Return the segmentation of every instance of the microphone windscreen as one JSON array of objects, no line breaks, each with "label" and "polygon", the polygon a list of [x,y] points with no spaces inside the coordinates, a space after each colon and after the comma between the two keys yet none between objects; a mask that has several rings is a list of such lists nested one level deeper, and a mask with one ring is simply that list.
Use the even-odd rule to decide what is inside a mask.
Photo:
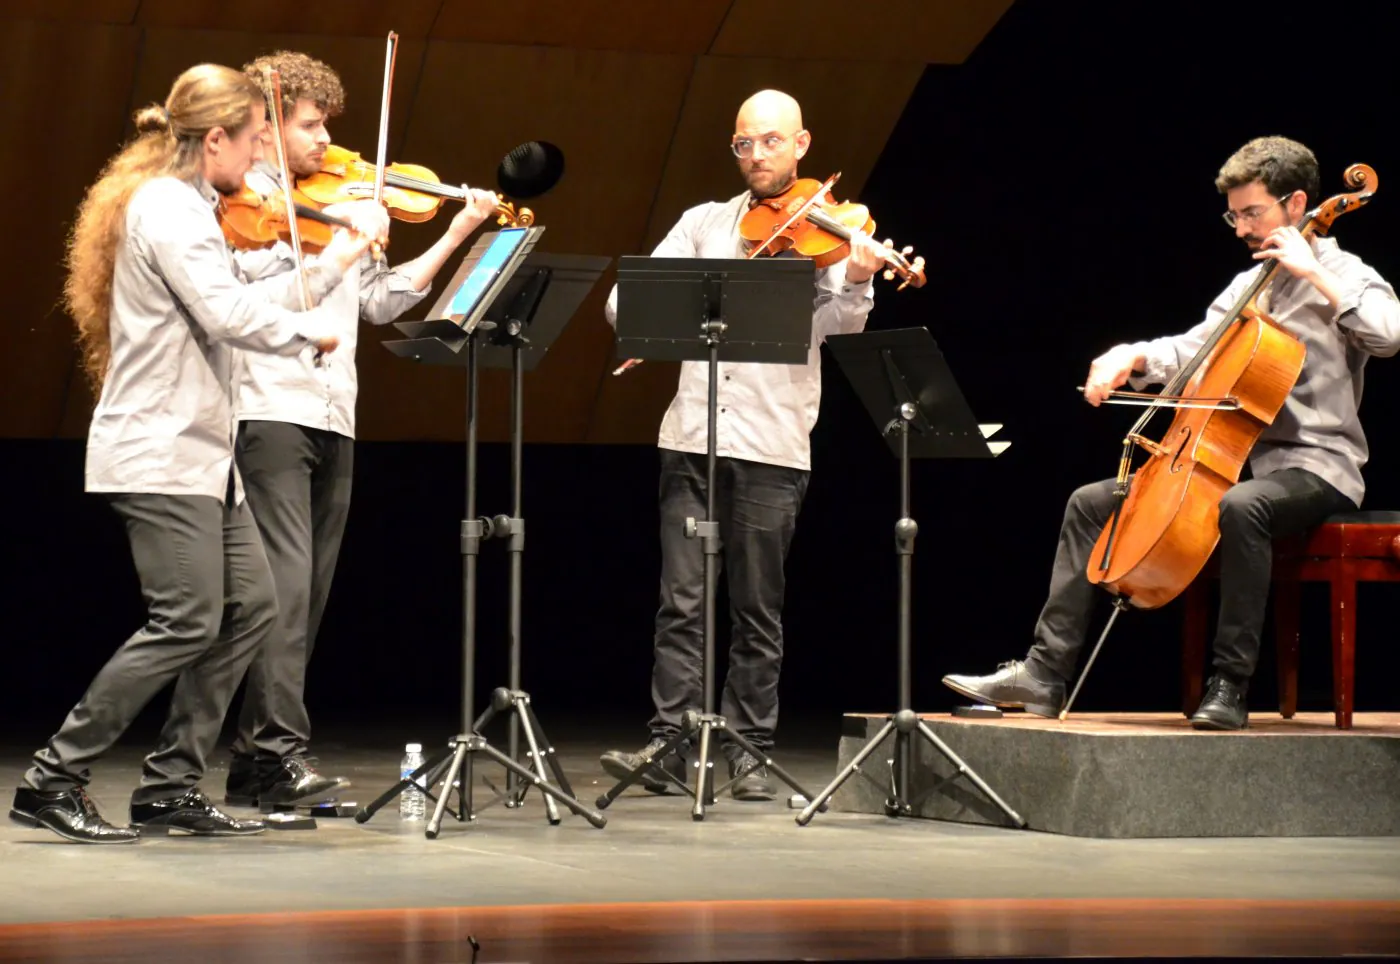
[{"label": "microphone windscreen", "polygon": [[503,194],[520,200],[536,197],[552,189],[562,176],[564,169],[564,158],[561,150],[550,142],[530,141],[516,147],[505,156],[498,167],[497,182]]}]

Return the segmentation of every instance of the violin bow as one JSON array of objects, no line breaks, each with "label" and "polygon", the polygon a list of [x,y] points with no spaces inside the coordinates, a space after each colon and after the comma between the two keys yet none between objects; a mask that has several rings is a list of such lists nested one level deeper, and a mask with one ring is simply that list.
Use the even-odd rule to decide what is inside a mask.
[{"label": "violin bow", "polygon": [[390,31],[387,38],[380,121],[377,150],[377,166],[373,197],[376,202],[382,204],[387,163],[387,149],[390,103],[396,55],[398,35],[394,31]]},{"label": "violin bow", "polygon": [[[283,136],[285,121],[279,71],[265,67],[265,76],[272,94],[273,109],[270,115],[278,164],[278,169],[288,217],[288,229],[304,311],[310,311],[313,306],[309,283],[306,273],[297,218],[297,208],[292,191],[292,181],[286,157]],[[324,353],[318,349],[312,359],[317,368],[325,365]]]},{"label": "violin bow", "polygon": [[267,67],[264,72],[272,96],[273,108],[270,117],[281,185],[287,212],[289,233],[303,304],[303,310],[308,311],[313,307],[308,280],[306,276],[296,212],[297,207],[292,192],[292,182],[286,158],[283,137],[285,119],[283,112],[279,71]]}]

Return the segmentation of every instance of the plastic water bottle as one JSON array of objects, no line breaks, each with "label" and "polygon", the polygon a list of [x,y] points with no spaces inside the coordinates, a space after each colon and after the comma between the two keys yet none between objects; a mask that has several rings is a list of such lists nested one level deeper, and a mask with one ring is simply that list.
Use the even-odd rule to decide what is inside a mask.
[{"label": "plastic water bottle", "polygon": [[[399,799],[399,809],[401,820],[420,820],[425,818],[425,799],[420,778],[418,782],[401,793]],[[406,751],[400,765],[401,779],[408,780],[425,762],[421,745],[417,743],[406,744]]]}]

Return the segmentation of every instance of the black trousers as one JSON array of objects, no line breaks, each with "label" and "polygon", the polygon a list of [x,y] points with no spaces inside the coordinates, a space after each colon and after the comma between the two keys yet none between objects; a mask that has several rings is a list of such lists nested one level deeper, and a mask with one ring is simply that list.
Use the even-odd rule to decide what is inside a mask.
[{"label": "black trousers", "polygon": [[[810,472],[740,459],[718,458],[716,474],[716,514],[721,540],[721,574],[726,575],[732,625],[728,664],[719,710],[733,729],[760,749],[772,747],[778,718],[778,683],[783,651],[781,618],[785,589],[785,561],[810,476]],[[656,618],[652,692],[656,712],[649,724],[652,736],[668,738],[678,733],[685,710],[703,710],[703,620],[704,562],[699,538],[686,538],[683,527],[686,517],[705,518],[707,456],[660,449],[660,502],[662,563],[659,611]]]},{"label": "black trousers", "polygon": [[142,781],[131,797],[134,805],[179,796],[201,781],[209,753],[215,748],[226,713],[249,662],[275,624],[277,605],[267,559],[247,505],[225,505],[213,497],[145,494],[109,495],[110,504],[124,520],[148,613],[147,622],[114,653],[48,744],[36,753],[24,782],[39,790],[59,790],[88,784],[91,765],[118,740],[147,703],[171,680],[176,680],[169,712],[156,749],[144,759]]},{"label": "black trousers", "polygon": [[[1272,540],[1309,529],[1336,512],[1357,508],[1348,498],[1315,474],[1302,469],[1287,469],[1238,483],[1223,496],[1219,513],[1220,610],[1213,652],[1215,671],[1238,685],[1246,686],[1257,665],[1271,576]],[[1095,543],[1113,508],[1115,481],[1110,479],[1081,487],[1070,497],[1061,530],[1047,599],[1035,628],[1035,641],[1026,660],[1062,679],[1072,680],[1096,599],[1101,591],[1087,581],[1086,568]]]},{"label": "black trousers", "polygon": [[235,453],[250,506],[266,550],[279,605],[278,622],[251,663],[233,751],[235,755],[271,759],[308,754],[310,722],[305,700],[306,674],[334,575],[350,505],[354,440],[340,434],[284,422],[255,420],[241,423]]}]

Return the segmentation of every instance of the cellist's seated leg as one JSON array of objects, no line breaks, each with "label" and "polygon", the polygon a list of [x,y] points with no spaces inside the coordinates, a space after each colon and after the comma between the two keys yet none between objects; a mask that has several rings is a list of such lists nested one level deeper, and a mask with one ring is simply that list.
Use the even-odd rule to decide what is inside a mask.
[{"label": "cellist's seated leg", "polygon": [[943,677],[944,684],[967,697],[1004,708],[1023,708],[1040,716],[1055,717],[1065,700],[1066,682],[1072,677],[1084,643],[1097,592],[1085,575],[1090,553],[1113,509],[1115,481],[1111,479],[1079,487],[1071,496],[1067,504],[1051,575],[1049,591],[1034,631],[1034,642],[1024,660],[1002,663],[994,674],[980,677],[953,675]]},{"label": "cellist's seated leg", "polygon": [[1257,664],[1270,583],[1274,540],[1315,526],[1334,513],[1355,508],[1354,504],[1328,482],[1304,469],[1290,467],[1234,485],[1221,500],[1219,518],[1221,537],[1219,547],[1221,604],[1213,652],[1214,674],[1207,684],[1205,695],[1191,722],[1196,729],[1231,730],[1247,727],[1247,691]]}]

